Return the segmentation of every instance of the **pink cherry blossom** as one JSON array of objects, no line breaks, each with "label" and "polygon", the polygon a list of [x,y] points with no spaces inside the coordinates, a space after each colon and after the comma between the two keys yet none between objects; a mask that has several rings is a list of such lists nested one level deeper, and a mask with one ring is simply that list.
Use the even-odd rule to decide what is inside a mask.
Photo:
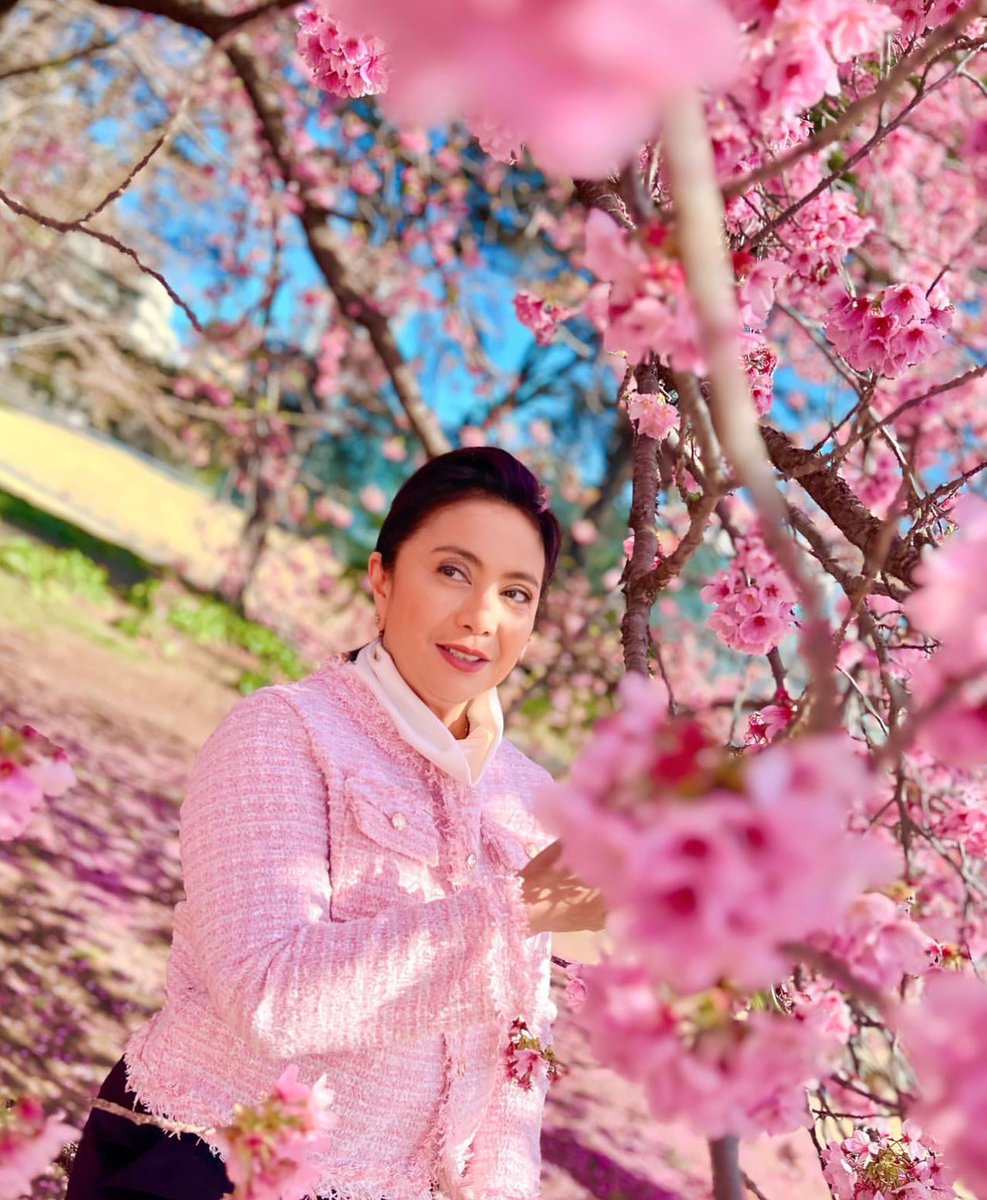
[{"label": "pink cherry blossom", "polygon": [[379,513],[383,511],[386,504],[386,496],[382,489],[374,484],[367,484],[359,491],[358,496],[361,504],[371,513]]},{"label": "pink cherry blossom", "polygon": [[322,1075],[310,1087],[298,1080],[298,1063],[291,1063],[277,1080],[269,1098],[255,1106],[237,1105],[234,1122],[215,1133],[215,1140],[226,1156],[226,1169],[234,1188],[234,1200],[293,1200],[315,1188],[322,1174],[309,1155],[328,1152],[332,1145],[331,1132],[339,1119],[330,1109],[334,1095]]},{"label": "pink cherry blossom", "polygon": [[901,22],[887,5],[869,0],[831,0],[817,7],[823,22],[824,35],[836,63],[844,63],[857,56],[877,48],[885,36],[898,28]]},{"label": "pink cherry blossom", "polygon": [[615,946],[634,956],[655,979],[688,993],[699,991],[727,978],[748,989],[785,974],[785,946],[833,925],[865,886],[890,878],[891,863],[882,844],[847,833],[849,815],[873,786],[850,740],[837,737],[802,738],[779,743],[732,766],[694,720],[668,719],[664,689],[638,680],[622,684],[623,709],[601,723],[573,766],[568,781],[543,791],[536,802],[543,821],[563,841],[566,864],[605,894]]},{"label": "pink cherry blossom", "polygon": [[573,1012],[577,1012],[581,1010],[585,1003],[587,988],[585,980],[582,976],[579,964],[570,963],[564,969],[567,979],[564,994],[565,1002],[568,1009]]},{"label": "pink cherry blossom", "polygon": [[343,31],[333,19],[313,9],[305,9],[299,16],[298,50],[309,69],[314,82],[333,95],[347,97],[378,94],[387,88],[388,76],[384,63],[384,47],[377,37],[358,37]]},{"label": "pink cherry blossom", "polygon": [[599,530],[592,522],[586,519],[580,519],[572,523],[570,530],[570,534],[574,542],[580,545],[590,545],[597,541],[599,537]]},{"label": "pink cherry blossom", "polygon": [[0,1111],[0,1196],[12,1198],[32,1193],[31,1182],[45,1171],[66,1143],[78,1137],[79,1131],[61,1120],[61,1113],[46,1117],[41,1103],[32,1097],[25,1096],[17,1099],[10,1108]]},{"label": "pink cherry blossom", "polygon": [[861,1129],[839,1142],[831,1142],[823,1150],[824,1174],[836,1200],[889,1200],[894,1196],[914,1200],[950,1200],[954,1195],[953,1180],[943,1163],[941,1150],[910,1122],[906,1122],[900,1137],[879,1128]]},{"label": "pink cherry blossom", "polygon": [[789,1132],[807,1121],[806,1089],[833,1065],[841,1045],[816,1022],[763,1012],[737,1013],[721,991],[680,999],[654,984],[640,964],[607,960],[587,971],[587,998],[579,1017],[598,1060],[643,1086],[653,1115],[659,1120],[684,1120],[709,1138],[733,1133],[742,1137]]},{"label": "pink cherry blossom", "polygon": [[655,225],[639,241],[597,209],[587,217],[585,264],[599,279],[611,285],[598,298],[604,318],[604,345],[607,350],[625,352],[631,361],[643,360],[650,352],[664,354],[677,369],[703,371],[704,367],[694,309],[686,289],[682,264],[668,253],[667,230]]},{"label": "pink cherry blossom", "polygon": [[472,117],[469,121],[469,126],[480,146],[488,155],[500,162],[512,164],[519,162],[523,152],[523,144],[519,137],[501,125],[496,124],[488,118]]},{"label": "pink cherry blossom", "polygon": [[790,699],[786,692],[779,690],[775,703],[765,706],[749,718],[747,740],[754,744],[764,744],[771,741],[788,726],[794,715],[794,709]]},{"label": "pink cherry blossom", "polygon": [[898,904],[882,893],[872,892],[856,898],[831,932],[814,936],[813,941],[847,965],[855,975],[878,989],[886,990],[897,989],[905,975],[922,976],[935,964],[936,945]]},{"label": "pink cherry blossom", "polygon": [[947,306],[933,308],[916,284],[900,284],[868,298],[841,297],[826,314],[826,333],[835,347],[851,366],[860,371],[873,371],[888,378],[893,378],[926,359],[942,346],[951,320],[951,309]]},{"label": "pink cherry blossom", "polygon": [[987,1118],[987,1080],[983,1068],[983,1032],[987,1024],[987,985],[976,977],[940,970],[927,977],[921,1005],[901,1009],[898,1025],[907,1054],[917,1077],[918,1097],[909,1114],[941,1142],[948,1162],[968,1188],[977,1193],[987,1186],[987,1143],[982,1136]]},{"label": "pink cherry blossom", "polygon": [[[395,120],[427,126],[476,113],[527,144],[539,165],[552,172],[597,177],[627,161],[653,132],[663,103],[684,88],[728,79],[736,64],[737,46],[733,23],[716,0],[700,0],[687,10],[672,0],[520,0],[506,5],[444,0],[421,7],[392,0],[320,0],[315,9],[382,37],[389,52],[389,85],[384,105]],[[307,47],[310,65],[318,47]],[[633,43],[637,53],[628,57],[625,48]]]},{"label": "pink cherry blossom", "polygon": [[524,290],[516,294],[514,301],[515,311],[519,321],[534,332],[536,342],[540,345],[549,345],[556,332],[559,321],[565,319],[568,314],[567,310],[551,304]]},{"label": "pink cherry blossom", "polygon": [[726,645],[747,654],[765,654],[776,647],[792,626],[794,614],[795,594],[785,575],[767,553],[759,536],[751,534],[738,546],[731,565],[720,572],[701,589],[700,595],[704,602],[715,604],[715,611],[708,619],[708,623]]},{"label": "pink cherry blossom", "polygon": [[957,503],[952,514],[959,528],[934,556],[924,558],[915,575],[922,586],[908,598],[904,607],[909,620],[920,630],[940,642],[937,650],[913,671],[911,681],[915,707],[929,712],[919,733],[924,745],[945,760],[960,766],[974,766],[984,761],[987,729],[987,609],[981,584],[987,558],[987,501],[970,494]]},{"label": "pink cherry blossom", "polygon": [[661,441],[674,429],[679,428],[679,411],[663,395],[652,393],[640,393],[635,391],[627,396],[628,414],[636,426],[640,434]]},{"label": "pink cherry blossom", "polygon": [[45,796],[59,797],[76,784],[76,778],[65,753],[31,726],[25,725],[18,729],[0,725],[0,841],[20,836],[24,832]]},{"label": "pink cherry blossom", "polygon": [[836,64],[824,44],[811,29],[794,27],[778,38],[765,57],[758,82],[766,105],[776,117],[792,117],[813,106],[826,94],[835,95],[841,90]]}]

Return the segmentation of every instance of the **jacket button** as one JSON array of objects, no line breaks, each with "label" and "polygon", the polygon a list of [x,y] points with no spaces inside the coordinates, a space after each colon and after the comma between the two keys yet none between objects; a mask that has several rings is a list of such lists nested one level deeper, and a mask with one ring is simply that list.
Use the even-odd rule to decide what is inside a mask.
[{"label": "jacket button", "polygon": [[477,860],[475,853],[471,852],[467,855],[466,862],[466,866],[471,869],[475,867]]},{"label": "jacket button", "polygon": [[405,815],[401,812],[395,812],[391,818],[391,822],[394,828],[400,831],[406,827],[407,823]]}]

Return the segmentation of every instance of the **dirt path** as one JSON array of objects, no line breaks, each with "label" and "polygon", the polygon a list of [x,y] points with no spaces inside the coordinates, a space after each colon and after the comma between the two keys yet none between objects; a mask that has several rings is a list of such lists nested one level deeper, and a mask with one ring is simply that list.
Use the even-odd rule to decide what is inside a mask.
[{"label": "dirt path", "polygon": [[[29,1089],[80,1122],[99,1083],[120,1054],[127,1034],[161,1006],[172,906],[181,895],[176,822],[185,779],[199,745],[238,697],[232,686],[238,667],[225,656],[188,645],[176,659],[117,635],[107,621],[114,614],[76,601],[41,601],[23,585],[0,573],[0,721],[32,722],[68,750],[80,781],[77,789],[51,805],[23,840],[0,846],[0,978],[4,998],[0,1023],[0,1096]],[[559,992],[555,1040],[559,1055],[571,1070],[552,1090],[545,1117],[543,1200],[706,1200],[709,1194],[702,1141],[650,1120],[640,1091],[595,1064]],[[746,1155],[745,1166],[772,1200],[822,1200],[828,1192],[805,1178],[806,1146],[797,1139],[777,1139]],[[56,1165],[35,1188],[35,1197],[62,1197],[64,1172]]]}]

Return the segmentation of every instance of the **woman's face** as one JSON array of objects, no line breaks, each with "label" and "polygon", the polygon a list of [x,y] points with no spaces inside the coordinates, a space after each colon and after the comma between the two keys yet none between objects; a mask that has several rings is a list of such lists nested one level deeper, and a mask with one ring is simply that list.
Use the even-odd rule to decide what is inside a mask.
[{"label": "woman's face", "polygon": [[453,724],[473,697],[502,682],[515,666],[533,628],[546,559],[540,535],[531,519],[510,504],[478,497],[450,504],[431,516],[400,547],[391,573],[384,570],[378,551],[370,555],[369,570],[376,608],[384,624],[383,643],[407,683],[447,725]]}]

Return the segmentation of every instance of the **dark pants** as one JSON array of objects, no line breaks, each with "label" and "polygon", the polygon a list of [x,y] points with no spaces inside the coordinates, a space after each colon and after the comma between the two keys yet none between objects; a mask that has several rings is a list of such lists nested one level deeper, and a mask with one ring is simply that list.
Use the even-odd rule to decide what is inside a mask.
[{"label": "dark pants", "polygon": [[[218,1200],[234,1190],[222,1161],[213,1155],[206,1144],[193,1133],[169,1134],[155,1125],[134,1123],[124,1117],[93,1108],[88,1116],[70,1173],[65,1200]],[[148,1112],[126,1087],[124,1062],[122,1057],[109,1073],[99,1091],[99,1097],[139,1112]]]}]

